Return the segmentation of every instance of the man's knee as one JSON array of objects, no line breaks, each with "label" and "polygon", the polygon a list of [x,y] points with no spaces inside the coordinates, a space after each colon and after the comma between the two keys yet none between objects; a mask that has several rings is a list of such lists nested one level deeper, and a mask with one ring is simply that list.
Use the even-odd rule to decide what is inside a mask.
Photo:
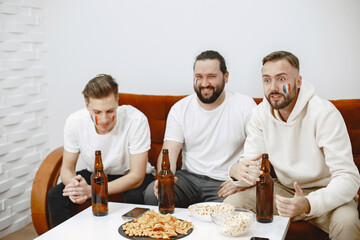
[{"label": "man's knee", "polygon": [[234,207],[243,208],[244,208],[243,203],[245,202],[241,199],[243,199],[243,194],[242,194],[238,192],[239,193],[235,193],[225,198],[223,202],[226,203],[233,205]]},{"label": "man's knee", "polygon": [[154,187],[155,181],[154,181],[148,185],[143,194],[144,194],[144,200],[145,204],[150,205],[158,205],[158,200],[155,195],[154,192]]},{"label": "man's knee", "polygon": [[341,220],[332,221],[331,225],[330,226],[330,230],[329,237],[332,239],[359,239],[360,235],[360,220],[357,218],[352,218],[350,215],[349,218],[344,218],[340,221]]},{"label": "man's knee", "polygon": [[47,194],[47,201],[49,206],[51,206],[53,203],[56,204],[57,199],[62,199],[65,197],[61,194],[63,194],[64,185],[61,183],[60,183],[49,190]]},{"label": "man's knee", "polygon": [[233,205],[234,207],[241,208],[245,208],[251,210],[255,209],[256,205],[256,192],[254,187],[250,188],[249,188],[243,191],[238,192],[231,195],[224,199],[224,202]]},{"label": "man's knee", "polygon": [[350,203],[335,209],[332,215],[329,228],[330,232],[329,235],[331,239],[359,239],[360,235],[360,222],[358,212],[354,203]]}]

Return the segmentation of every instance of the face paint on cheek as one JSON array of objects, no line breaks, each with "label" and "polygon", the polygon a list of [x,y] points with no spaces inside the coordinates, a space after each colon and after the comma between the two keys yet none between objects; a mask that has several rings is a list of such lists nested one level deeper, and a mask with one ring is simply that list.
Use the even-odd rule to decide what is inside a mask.
[{"label": "face paint on cheek", "polygon": [[112,118],[112,122],[114,122],[115,118],[115,114]]},{"label": "face paint on cheek", "polygon": [[290,84],[286,84],[284,85],[283,86],[283,92],[286,94],[291,91],[291,85]]},{"label": "face paint on cheek", "polygon": [[195,81],[195,85],[197,85],[198,79],[196,77]]},{"label": "face paint on cheek", "polygon": [[98,125],[98,118],[99,117],[95,116],[95,124]]}]

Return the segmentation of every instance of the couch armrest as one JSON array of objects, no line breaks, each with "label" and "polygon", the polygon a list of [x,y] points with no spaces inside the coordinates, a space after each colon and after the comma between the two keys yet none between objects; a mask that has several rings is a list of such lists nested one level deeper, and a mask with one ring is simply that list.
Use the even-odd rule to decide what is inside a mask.
[{"label": "couch armrest", "polygon": [[61,167],[63,156],[63,147],[59,147],[51,152],[44,160],[40,166],[35,176],[33,183],[31,197],[31,205],[32,219],[36,232],[40,235],[51,229],[51,224],[49,219],[49,215],[47,207],[47,193],[49,189],[56,185],[60,174]]}]

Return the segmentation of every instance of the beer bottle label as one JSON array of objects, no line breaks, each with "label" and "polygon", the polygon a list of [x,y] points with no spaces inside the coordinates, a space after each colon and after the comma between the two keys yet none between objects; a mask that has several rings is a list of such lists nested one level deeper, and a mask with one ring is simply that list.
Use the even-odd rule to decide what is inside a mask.
[{"label": "beer bottle label", "polygon": [[104,177],[96,177],[95,179],[94,177],[94,182],[99,185],[104,185]]}]

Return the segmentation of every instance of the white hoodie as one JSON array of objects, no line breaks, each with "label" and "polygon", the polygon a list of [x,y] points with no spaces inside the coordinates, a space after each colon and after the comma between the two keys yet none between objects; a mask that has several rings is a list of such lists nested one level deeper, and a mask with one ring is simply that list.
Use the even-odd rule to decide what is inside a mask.
[{"label": "white hoodie", "polygon": [[279,181],[285,186],[293,189],[293,184],[296,180],[301,188],[324,187],[307,195],[312,211],[307,215],[316,217],[324,214],[353,199],[357,194],[360,184],[360,178],[358,170],[353,160],[351,145],[346,126],[340,112],[328,101],[314,95],[314,88],[310,83],[303,81],[296,104],[287,121],[282,121],[277,111],[273,109],[265,98],[253,111],[248,127],[248,136],[245,143],[243,158],[253,157],[263,153],[268,153],[270,162],[273,166]]}]

